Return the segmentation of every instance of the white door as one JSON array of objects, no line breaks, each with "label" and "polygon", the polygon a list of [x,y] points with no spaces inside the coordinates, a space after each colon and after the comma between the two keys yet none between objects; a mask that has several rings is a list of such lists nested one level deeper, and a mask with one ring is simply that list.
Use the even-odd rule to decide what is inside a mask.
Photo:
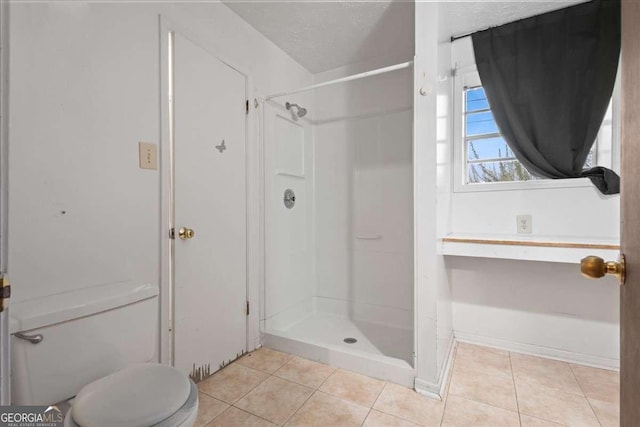
[{"label": "white door", "polygon": [[[7,79],[8,61],[7,49],[8,17],[7,11],[8,3],[4,0],[0,0],[0,231],[0,274],[5,275],[7,270],[6,259],[6,243],[7,217],[6,213],[7,159],[7,124],[5,119],[8,115]],[[3,295],[2,282],[0,282],[0,305],[4,305],[4,310],[0,310],[0,405],[8,405],[10,401],[10,367],[8,299],[2,300]],[[5,288],[4,292],[8,292]]]},{"label": "white door", "polygon": [[[246,350],[246,303],[247,299],[246,268],[247,264],[246,175],[246,114],[245,110],[246,77],[186,38],[176,33],[173,46],[174,176],[174,215],[175,232],[174,257],[174,366],[192,374],[196,381],[214,372]],[[180,229],[193,229],[193,237],[184,234],[180,236]]]},{"label": "white door", "polygon": [[4,310],[0,315],[0,406],[9,405],[10,401],[10,383],[9,346],[8,314],[8,310]]},{"label": "white door", "polygon": [[[11,388],[10,379],[10,362],[9,339],[9,332],[8,299],[4,299],[3,303],[3,310],[0,314],[0,406],[9,405],[10,403],[10,392]],[[0,287],[0,292],[3,290]]]}]

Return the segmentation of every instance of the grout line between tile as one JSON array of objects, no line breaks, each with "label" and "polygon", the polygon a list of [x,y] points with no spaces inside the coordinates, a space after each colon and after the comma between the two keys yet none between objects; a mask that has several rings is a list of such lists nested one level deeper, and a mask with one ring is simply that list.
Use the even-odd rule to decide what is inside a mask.
[{"label": "grout line between tile", "polygon": [[[243,410],[232,405],[229,405],[227,402],[223,402],[226,403],[228,406],[224,410],[214,417],[209,420],[204,426],[205,427],[206,427],[213,422],[219,418],[226,412],[231,408],[234,408],[239,410],[241,411]],[[199,407],[198,410],[199,411],[200,411]],[[246,412],[248,411],[244,411],[242,412]]]},{"label": "grout line between tile", "polygon": [[[295,356],[291,360],[284,365],[272,374],[272,376],[289,381],[294,383],[314,390],[318,390],[330,376],[332,376],[338,369],[328,365],[312,360]],[[293,362],[296,357],[299,359],[312,362],[317,363],[330,368],[334,370],[317,386],[310,386],[306,384],[299,383],[295,381],[284,378],[276,375],[281,369]]]},{"label": "grout line between tile", "polygon": [[[405,421],[415,424],[417,423],[411,419],[407,418],[404,416],[387,412],[381,409],[374,409],[377,411],[386,415]],[[371,408],[372,410],[375,408]],[[421,424],[416,424],[419,425]]]},{"label": "grout line between tile", "polygon": [[373,410],[373,407],[372,407],[368,410],[367,414],[363,420],[360,424],[360,426],[363,426],[366,420],[369,416],[370,415],[372,410]]},{"label": "grout line between tile", "polygon": [[453,353],[453,360],[450,367],[449,372],[449,376],[446,380],[448,383],[445,388],[446,392],[443,398],[443,409],[439,425],[442,426],[447,406],[448,399],[450,392],[454,369],[457,361],[457,354],[459,347],[458,348],[459,343],[456,343],[455,349]]},{"label": "grout line between tile", "polygon": [[[198,390],[200,392],[210,397],[218,400],[231,406],[235,406],[235,404],[256,388],[268,379],[271,375],[268,374],[262,371],[257,370],[247,367],[243,365],[239,365],[244,368],[249,369],[255,371],[259,373],[268,375],[267,377],[258,383],[254,386],[248,391],[240,397],[232,402],[231,403],[223,400],[217,397],[211,395],[205,392]],[[211,378],[223,370],[221,369],[206,379]],[[232,365],[235,361],[234,362],[223,369],[227,368],[227,367]],[[239,409],[241,408],[236,408]]]},{"label": "grout line between tile", "polygon": [[546,423],[548,423],[556,425],[560,427],[570,427],[564,424],[556,422],[558,421],[553,421],[539,417],[540,416],[534,416],[526,414],[521,414],[531,418],[533,418],[538,420],[543,421]]},{"label": "grout line between tile", "polygon": [[322,386],[323,385],[328,381],[328,379],[334,375],[338,370],[337,367],[331,374],[327,376],[317,388],[318,392]]},{"label": "grout line between tile", "polygon": [[[235,402],[236,403],[243,398],[261,384],[268,379],[271,375],[268,374],[262,371],[257,370],[247,367],[243,365],[238,365],[244,368],[249,369],[264,375],[269,375],[265,379],[261,381],[253,387],[247,392],[237,399],[230,403],[219,398],[211,395],[198,389],[198,391],[208,396],[221,401],[230,405],[235,406]],[[236,362],[233,363],[224,368],[217,371],[207,379],[211,378],[229,366]]]},{"label": "grout line between tile", "polygon": [[244,409],[233,406],[234,408],[258,418],[263,420],[269,422],[270,424],[277,425],[277,424],[263,417],[252,413]]},{"label": "grout line between tile", "polygon": [[361,427],[365,424],[373,409],[371,408],[370,408],[367,414],[363,420],[360,425]]},{"label": "grout line between tile", "polygon": [[[255,371],[259,373],[269,375],[265,379],[261,381],[240,397],[230,404],[232,406],[243,411],[259,417],[259,416],[248,411],[242,409],[236,406],[236,404],[259,386],[269,379],[274,375],[267,372],[259,370],[246,366],[242,364],[237,364],[244,368],[249,369]],[[263,347],[262,346],[252,352],[246,354],[244,357],[258,350]],[[235,363],[241,359],[239,359],[227,366],[230,366]],[[278,376],[277,378],[281,379]],[[283,353],[286,354],[288,353]]]},{"label": "grout line between tile", "polygon": [[232,404],[233,406],[254,390],[259,386],[262,384],[271,377],[270,375],[265,378],[265,379],[261,381],[244,394],[239,398],[235,400]]},{"label": "grout line between tile", "polygon": [[[511,367],[512,375],[512,379],[514,383],[514,390],[516,393],[516,397],[517,411],[515,411],[494,405],[488,403],[482,402],[477,401],[464,396],[453,394],[452,395],[458,398],[462,399],[478,404],[487,406],[509,412],[518,414],[519,422],[521,424],[519,409],[519,405],[517,401],[517,392],[515,384],[515,379],[513,376],[513,372]],[[444,401],[444,407],[440,425],[444,422],[444,418],[448,400],[450,394],[450,383]],[[457,351],[456,347],[456,352],[454,358],[454,362],[451,368],[450,381],[453,376],[453,371],[455,367],[456,361]],[[509,352],[510,368],[511,364],[510,354]]]},{"label": "grout line between tile", "polygon": [[518,393],[515,381],[515,377],[513,371],[513,367],[511,357],[511,352],[508,352],[511,376],[513,384],[514,391],[516,399],[516,407],[518,415],[520,425],[522,426],[522,422],[521,415],[519,407]]},{"label": "grout line between tile", "polygon": [[311,394],[289,417],[285,422],[283,426],[287,424],[300,410],[307,402],[312,397],[317,393],[320,392],[320,388],[336,371],[337,373],[337,369],[335,369],[331,374],[324,379],[318,387],[314,389],[314,390]]},{"label": "grout line between tile", "polygon": [[[516,414],[518,413],[514,411],[486,403],[477,401],[463,396],[456,395],[454,394],[456,398],[465,400],[469,402],[475,403],[475,404],[489,407],[512,413],[512,414]],[[544,420],[547,421],[549,420]]]},{"label": "grout line between tile", "polygon": [[[391,413],[384,410],[380,408],[374,408],[373,405],[370,409],[375,410],[386,415],[406,421],[413,424],[420,425],[422,424],[418,424],[414,421],[402,415]],[[410,391],[419,395],[420,396],[430,400],[438,400],[432,398],[428,396],[423,396],[413,389],[409,389]],[[382,388],[385,389],[387,384],[394,384],[392,383],[385,382],[385,386]],[[377,398],[375,403],[374,401],[374,406],[377,401],[378,399]],[[403,387],[405,386],[401,386],[399,387]],[[358,405],[361,406],[363,405]]]},{"label": "grout line between tile", "polygon": [[[487,406],[501,410],[513,413],[518,413],[519,415],[519,411],[514,411],[510,409],[507,409],[503,407],[497,406],[493,404],[478,401],[461,395],[453,394],[452,394],[454,397],[476,403],[478,404]],[[446,407],[446,402],[445,405]]]},{"label": "grout line between tile", "polygon": [[[296,357],[292,355],[292,357],[286,362],[272,373],[270,374],[273,376],[282,369],[286,366],[293,362],[294,361]],[[279,376],[278,378],[280,378]]]},{"label": "grout line between tile", "polygon": [[388,384],[389,383],[385,381],[382,388],[381,389],[377,395],[370,408],[367,414],[363,420],[360,425],[363,426],[366,421],[378,400],[381,395]]},{"label": "grout line between tile", "polygon": [[568,363],[569,367],[569,368],[579,387],[593,414],[596,419],[600,425],[602,427],[602,423],[599,418],[591,403],[582,386],[570,363]]},{"label": "grout line between tile", "polygon": [[[269,378],[274,378],[297,386],[306,388],[312,390],[311,394],[301,403],[285,421],[281,426],[284,426],[299,410],[315,393],[318,390],[315,390],[310,387],[305,386],[285,379],[273,375],[273,374],[263,381],[264,384]],[[238,407],[234,404],[233,406],[244,411],[263,419],[264,418],[247,410]],[[267,420],[273,424],[277,424],[273,422],[268,420]],[[238,403],[242,398],[235,402]],[[247,393],[248,394],[251,392]]]},{"label": "grout line between tile", "polygon": [[205,424],[205,427],[212,423],[214,421],[221,416],[230,409],[233,405],[228,405],[228,407],[226,408],[219,414],[210,420]]},{"label": "grout line between tile", "polygon": [[[212,418],[206,421],[203,427],[205,427],[209,424],[211,423],[217,418],[229,409],[229,408],[233,406],[228,404],[225,402],[221,402],[224,403],[226,406],[226,408]],[[196,419],[199,418],[200,414],[200,409],[199,407],[198,412]]]},{"label": "grout line between tile", "polygon": [[385,390],[389,383],[389,382],[384,381],[383,386],[378,393],[376,397],[371,406],[371,408],[373,408],[379,399],[383,392]]},{"label": "grout line between tile", "polygon": [[396,414],[392,414],[384,411],[380,409],[376,409],[372,407],[367,415],[367,416],[361,425],[362,426],[366,420],[370,415],[373,410],[374,410],[380,413],[399,420],[404,421],[410,424],[414,425],[418,427],[422,427],[423,425],[424,424],[419,424],[412,420]]},{"label": "grout line between tile", "polygon": [[[232,364],[238,362],[239,365],[246,367],[250,369],[256,370],[265,374],[272,375],[279,370],[284,366],[291,362],[294,358],[294,356],[288,353],[281,352],[264,347],[260,347],[260,348],[248,353],[236,360],[232,362]],[[263,348],[270,351],[280,353],[289,356],[289,359],[276,369],[275,371],[271,372],[264,370],[251,367],[239,362],[241,362],[244,359],[251,356],[254,353],[258,351]]]},{"label": "grout line between tile", "polygon": [[283,426],[285,426],[300,410],[308,401],[312,397],[319,391],[316,389],[311,393],[309,397],[303,401],[301,405],[288,417],[282,425]]},{"label": "grout line between tile", "polygon": [[[580,394],[573,390],[555,385],[552,385],[540,383],[534,380],[526,379],[525,381],[536,385],[557,391],[584,397],[586,396],[576,376],[571,367],[572,363],[564,360],[559,359],[546,356],[541,356],[527,353],[511,352],[509,353],[518,356],[523,356],[526,358],[532,358],[541,360],[547,362],[554,363],[560,365],[560,364],[567,365],[573,376],[580,390]],[[515,379],[515,372],[514,377]]]}]

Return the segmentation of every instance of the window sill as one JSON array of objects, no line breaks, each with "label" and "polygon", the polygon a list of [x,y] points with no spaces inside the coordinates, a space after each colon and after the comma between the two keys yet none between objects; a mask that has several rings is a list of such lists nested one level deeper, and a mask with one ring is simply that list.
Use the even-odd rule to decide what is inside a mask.
[{"label": "window sill", "polygon": [[456,183],[454,187],[454,193],[478,192],[493,191],[510,191],[525,190],[546,189],[569,188],[591,187],[596,189],[588,178],[577,178],[573,179],[558,179],[554,180],[550,179],[515,182],[503,182],[472,184],[464,184]]},{"label": "window sill", "polygon": [[578,264],[584,256],[597,255],[606,260],[616,260],[619,253],[619,242],[613,239],[593,238],[573,238],[558,236],[539,236],[507,235],[464,235],[460,234],[444,236],[439,242],[439,253],[443,255],[455,256],[520,260]]}]

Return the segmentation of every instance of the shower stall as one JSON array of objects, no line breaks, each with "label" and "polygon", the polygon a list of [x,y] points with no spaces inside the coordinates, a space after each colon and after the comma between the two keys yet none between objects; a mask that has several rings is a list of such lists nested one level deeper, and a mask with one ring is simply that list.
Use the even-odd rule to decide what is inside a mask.
[{"label": "shower stall", "polygon": [[292,92],[267,97],[264,103],[262,126],[264,163],[264,224],[265,276],[261,311],[261,328],[266,346],[409,386],[413,386],[414,373],[413,196],[413,66],[410,62],[320,83]]}]

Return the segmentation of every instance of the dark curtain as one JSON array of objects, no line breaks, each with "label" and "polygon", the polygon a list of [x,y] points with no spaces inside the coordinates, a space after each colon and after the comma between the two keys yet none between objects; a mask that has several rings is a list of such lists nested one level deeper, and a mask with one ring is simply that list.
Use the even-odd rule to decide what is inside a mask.
[{"label": "dark curtain", "polygon": [[492,111],[501,133],[519,161],[534,175],[554,179],[588,177],[603,194],[619,194],[619,176],[611,170],[601,167],[583,170],[589,152],[595,141],[613,92],[620,52],[620,1],[593,0],[589,2],[493,28],[473,34],[472,38],[479,75]]}]

